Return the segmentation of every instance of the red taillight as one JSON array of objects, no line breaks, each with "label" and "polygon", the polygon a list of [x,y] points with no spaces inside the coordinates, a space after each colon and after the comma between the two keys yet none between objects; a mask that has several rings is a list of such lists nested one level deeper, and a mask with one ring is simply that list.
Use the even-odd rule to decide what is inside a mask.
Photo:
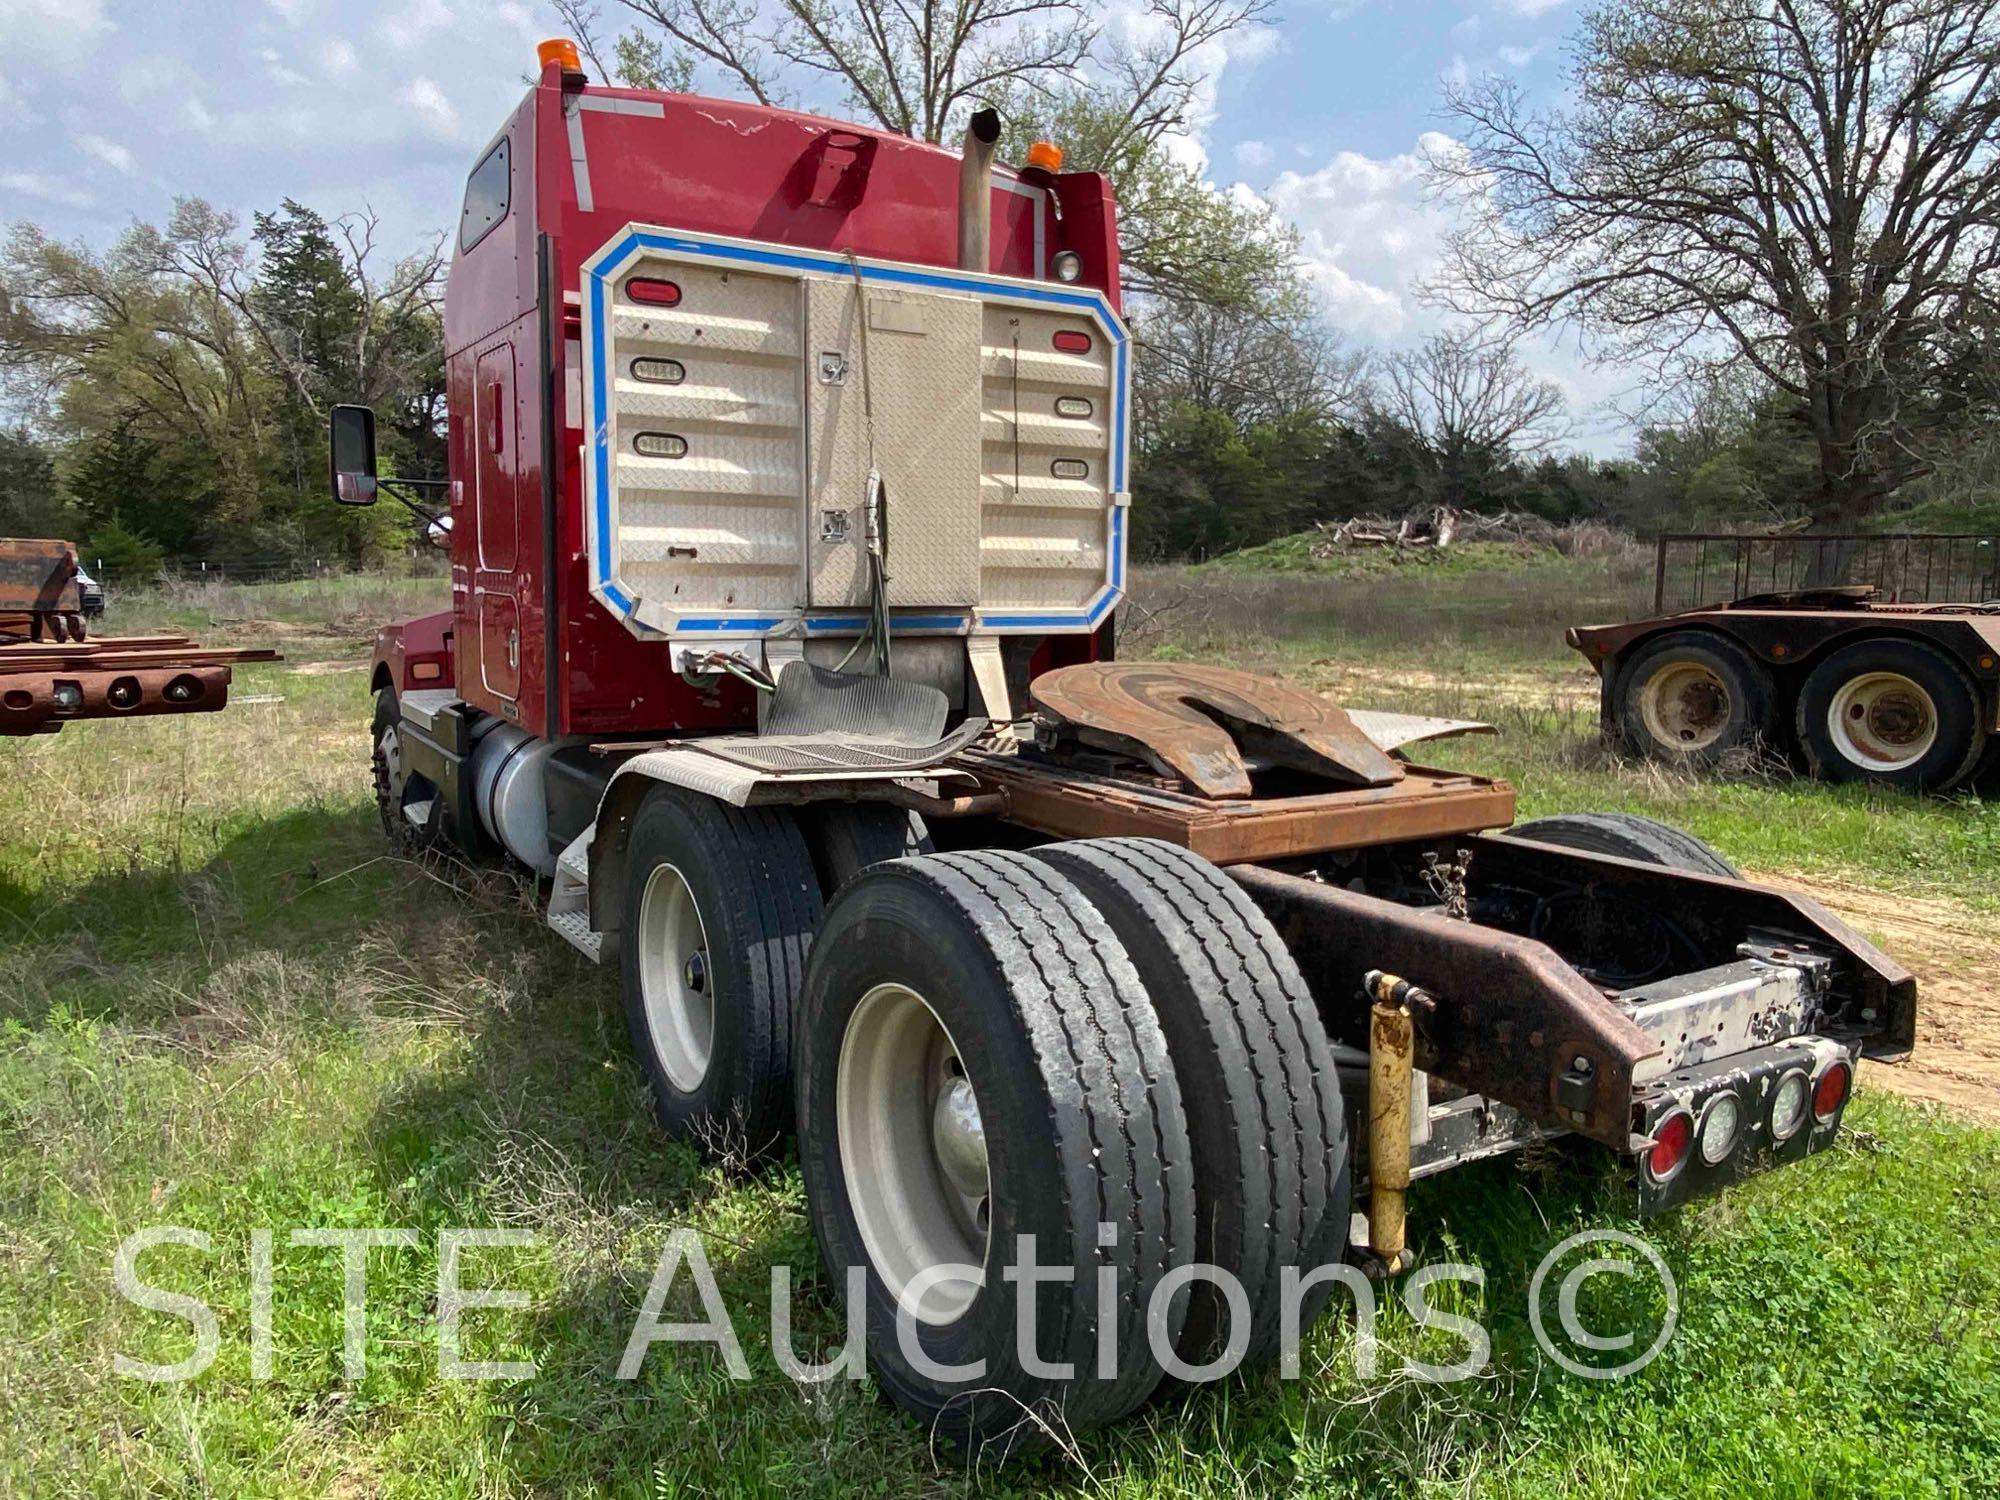
[{"label": "red taillight", "polygon": [[1850,1090],[1852,1073],[1847,1063],[1837,1062],[1827,1068],[1815,1085],[1813,1096],[1813,1109],[1816,1120],[1823,1124],[1832,1119],[1840,1110],[1846,1101]]},{"label": "red taillight", "polygon": [[1092,349],[1092,341],[1089,333],[1078,330],[1060,330],[1053,335],[1053,346],[1057,351],[1074,354],[1087,354]]},{"label": "red taillight", "polygon": [[1646,1165],[1649,1173],[1656,1182],[1664,1182],[1672,1177],[1685,1162],[1694,1134],[1692,1116],[1684,1111],[1670,1116],[1656,1127],[1652,1145],[1647,1152]]},{"label": "red taillight", "polygon": [[633,277],[625,283],[626,295],[634,301],[650,305],[670,307],[677,306],[681,299],[681,290],[676,282],[655,278]]}]

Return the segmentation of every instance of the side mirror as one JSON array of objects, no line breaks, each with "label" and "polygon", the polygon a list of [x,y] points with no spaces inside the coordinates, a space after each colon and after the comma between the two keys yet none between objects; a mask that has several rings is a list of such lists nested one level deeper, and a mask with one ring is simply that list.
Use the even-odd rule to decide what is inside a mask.
[{"label": "side mirror", "polygon": [[372,506],[378,497],[375,417],[371,408],[357,405],[337,405],[331,408],[329,423],[330,453],[333,497],[340,504],[355,506]]}]

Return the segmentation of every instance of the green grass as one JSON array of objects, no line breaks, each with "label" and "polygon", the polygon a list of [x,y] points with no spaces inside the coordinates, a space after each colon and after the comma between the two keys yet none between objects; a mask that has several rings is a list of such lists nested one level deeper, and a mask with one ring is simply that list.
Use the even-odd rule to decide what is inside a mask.
[{"label": "green grass", "polygon": [[[1390,1298],[1377,1374],[1362,1377],[1347,1316],[1314,1334],[1300,1383],[1264,1374],[1167,1400],[1062,1456],[970,1477],[934,1459],[921,1432],[866,1386],[797,1387],[775,1370],[762,1333],[769,1266],[794,1269],[799,1352],[823,1358],[839,1341],[789,1159],[745,1180],[657,1138],[627,1049],[615,982],[549,935],[508,880],[430,872],[386,858],[364,786],[364,678],[260,666],[240,673],[238,693],[283,696],[209,717],[72,727],[57,738],[0,743],[0,1427],[0,1494],[432,1495],[929,1494],[1512,1496],[1972,1496],[2000,1489],[2000,1196],[1991,1177],[2000,1135],[1864,1091],[1837,1150],[1661,1220],[1635,1225],[1628,1193],[1588,1152],[1557,1151],[1465,1169],[1417,1187],[1411,1206],[1419,1260],[1478,1264],[1487,1284],[1456,1304],[1490,1323],[1495,1358],[1480,1380],[1432,1387],[1401,1373],[1401,1355],[1459,1358],[1456,1338],[1418,1330]],[[1945,806],[1873,802],[1793,783],[1651,784],[1641,769],[1591,762],[1554,710],[1502,703],[1510,738],[1461,753],[1522,776],[1529,806],[1670,805],[1735,857],[1905,880],[1911,858],[1935,859],[1935,880],[1994,868],[1993,849],[1953,846]],[[1661,1359],[1635,1379],[1599,1385],[1566,1375],[1536,1351],[1525,1318],[1525,1282],[1543,1251],[1577,1228],[1635,1227],[1662,1249],[1681,1287],[1681,1324]],[[655,1347],[637,1382],[612,1378],[660,1245],[683,1224],[702,1233],[756,1377],[738,1385],[707,1350]],[[524,1227],[534,1248],[471,1252],[469,1274],[531,1291],[531,1309],[466,1314],[467,1357],[535,1359],[533,1380],[479,1385],[439,1379],[434,1325],[438,1228]],[[193,1346],[184,1322],[124,1305],[111,1287],[112,1253],[125,1234],[158,1223],[210,1232],[212,1252],[164,1246],[142,1262],[147,1279],[210,1301],[222,1335],[216,1365],[186,1385],[146,1384],[111,1374],[111,1355],[177,1360]],[[412,1227],[421,1247],[372,1253],[366,1377],[342,1378],[338,1252],[287,1246],[292,1228]],[[1408,701],[1474,700],[1532,657],[1521,642],[1464,642],[1486,676],[1455,683],[1450,656],[1408,655],[1434,671]],[[249,1234],[276,1234],[273,1378],[250,1375]],[[1583,1311],[1596,1326],[1659,1315],[1647,1297],[1600,1277]],[[1302,669],[1338,648],[1323,640],[1285,644],[1282,664]],[[666,1316],[699,1315],[683,1285]],[[247,620],[283,617],[254,597]]]}]

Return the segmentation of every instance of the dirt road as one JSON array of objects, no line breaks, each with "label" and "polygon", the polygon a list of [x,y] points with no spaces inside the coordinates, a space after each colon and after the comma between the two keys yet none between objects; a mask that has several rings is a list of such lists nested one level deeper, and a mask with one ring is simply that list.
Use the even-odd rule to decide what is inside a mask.
[{"label": "dirt road", "polygon": [[1911,1060],[1897,1065],[1863,1064],[1862,1085],[1885,1088],[1911,1098],[1938,1102],[1959,1114],[2000,1125],[2000,917],[1946,901],[1898,895],[1867,887],[1759,872],[1752,879],[1811,895],[1918,975],[1918,1040]]}]

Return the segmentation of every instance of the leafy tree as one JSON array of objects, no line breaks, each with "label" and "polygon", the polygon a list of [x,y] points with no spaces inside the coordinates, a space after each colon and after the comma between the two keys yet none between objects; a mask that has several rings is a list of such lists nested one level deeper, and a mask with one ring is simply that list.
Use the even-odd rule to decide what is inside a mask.
[{"label": "leafy tree", "polygon": [[1471,216],[1453,240],[1444,294],[1463,308],[1504,316],[1520,328],[1575,325],[1610,359],[1645,359],[1671,375],[1742,362],[1795,405],[1815,448],[1815,475],[1805,505],[1816,524],[1847,529],[1869,517],[1956,437],[1993,417],[1994,283],[2000,268],[2000,0],[1620,0],[1586,12],[1575,42],[1570,106],[1541,113],[1515,84],[1491,78],[1452,89],[1448,102],[1463,142],[1433,162],[1441,182],[1464,189]]},{"label": "leafy tree", "polygon": [[114,514],[93,529],[82,545],[80,557],[101,583],[127,584],[151,580],[159,572],[164,555],[159,545],[127,529]]},{"label": "leafy tree", "polygon": [[0,536],[73,539],[74,512],[66,502],[56,478],[53,452],[24,427],[0,430]]}]

